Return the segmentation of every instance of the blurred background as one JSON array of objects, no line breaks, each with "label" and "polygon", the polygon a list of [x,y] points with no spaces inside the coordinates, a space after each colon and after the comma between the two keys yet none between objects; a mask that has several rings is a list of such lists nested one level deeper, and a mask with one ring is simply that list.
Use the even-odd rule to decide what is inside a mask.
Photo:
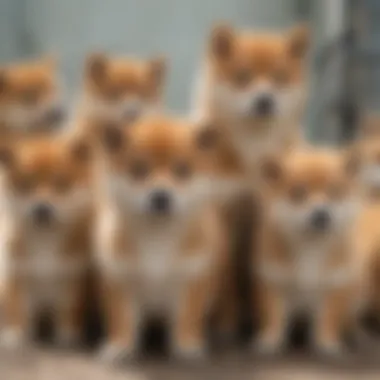
[{"label": "blurred background", "polygon": [[305,123],[309,136],[314,140],[341,141],[353,137],[359,114],[376,107],[380,96],[380,72],[377,63],[380,58],[380,25],[377,21],[380,14],[380,0],[165,0],[0,0],[0,59],[2,63],[36,56],[48,52],[56,53],[60,59],[69,94],[74,94],[78,87],[83,61],[87,51],[98,50],[129,55],[149,56],[158,52],[168,56],[170,64],[169,78],[166,95],[168,106],[175,110],[184,111],[188,109],[191,86],[204,45],[205,38],[215,20],[226,20],[237,26],[255,29],[284,29],[301,20],[308,20],[313,30],[313,51],[311,57],[311,95],[309,111]]},{"label": "blurred background", "polygon": [[[181,112],[188,112],[193,81],[199,66],[206,39],[213,24],[221,20],[229,22],[237,27],[255,29],[284,30],[301,21],[308,21],[312,34],[312,50],[310,56],[310,101],[304,125],[310,140],[317,142],[343,142],[353,138],[364,115],[377,110],[380,104],[380,0],[0,0],[0,65],[26,59],[32,59],[44,54],[56,54],[60,61],[63,79],[67,89],[68,101],[74,102],[78,91],[85,57],[90,51],[102,51],[110,53],[146,57],[158,54],[166,55],[169,62],[169,72],[166,90],[166,101],[169,108]],[[68,364],[69,360],[47,356],[37,364],[38,373],[44,373],[50,379],[50,372],[60,375],[56,369]],[[102,378],[102,370],[74,360],[80,374],[70,378],[82,378],[111,379],[106,371]],[[280,371],[283,378],[305,378],[303,365],[293,361]],[[0,360],[0,379],[16,378],[12,362],[7,358]],[[333,377],[313,372],[308,379],[341,379],[340,374]],[[279,372],[269,364],[272,375],[264,378],[279,379]],[[358,379],[357,373],[353,373],[344,379]],[[12,375],[7,376],[7,365],[11,366]],[[30,370],[27,365],[24,370],[20,369],[22,375]],[[62,378],[67,378],[67,374],[62,372]]]}]

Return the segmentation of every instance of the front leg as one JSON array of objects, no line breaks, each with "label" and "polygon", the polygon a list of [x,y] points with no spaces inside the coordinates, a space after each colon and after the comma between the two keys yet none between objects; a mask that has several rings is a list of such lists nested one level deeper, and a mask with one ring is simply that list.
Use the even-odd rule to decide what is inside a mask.
[{"label": "front leg", "polygon": [[274,286],[282,288],[283,290],[291,287],[294,283],[294,275],[292,271],[282,265],[278,263],[272,262],[264,262],[259,265],[258,272],[259,277],[265,282]]},{"label": "front leg", "polygon": [[138,342],[138,312],[131,285],[124,283],[107,279],[103,285],[104,305],[106,318],[107,336],[107,341],[101,351],[101,359],[112,364],[117,364],[134,356],[137,350]]},{"label": "front leg", "polygon": [[67,346],[71,346],[79,343],[81,331],[83,324],[83,318],[85,302],[84,294],[85,292],[85,286],[84,279],[72,279],[69,284],[64,284],[60,299],[58,300],[58,304],[56,310],[56,318],[57,332],[56,337],[60,345]]},{"label": "front leg", "polygon": [[261,280],[258,291],[259,298],[260,326],[257,341],[253,344],[253,348],[264,354],[274,354],[280,352],[284,347],[285,343],[286,331],[288,324],[288,313],[286,301],[283,294],[274,287]]},{"label": "front leg", "polygon": [[173,347],[176,355],[185,359],[197,359],[203,357],[206,349],[205,332],[205,321],[210,306],[213,284],[211,278],[206,276],[191,279],[185,286],[179,302],[172,332],[173,336]]},{"label": "front leg", "polygon": [[0,335],[1,344],[7,348],[16,348],[22,345],[27,338],[30,331],[30,324],[32,317],[28,303],[25,285],[21,280],[13,278],[7,282],[4,292],[3,306],[4,310],[4,325]]},{"label": "front leg", "polygon": [[342,334],[352,316],[352,299],[353,294],[352,289],[346,288],[339,290],[331,291],[327,293],[317,314],[317,318],[315,322],[314,341],[316,347],[319,352],[326,355],[333,356],[340,355],[342,352]]}]

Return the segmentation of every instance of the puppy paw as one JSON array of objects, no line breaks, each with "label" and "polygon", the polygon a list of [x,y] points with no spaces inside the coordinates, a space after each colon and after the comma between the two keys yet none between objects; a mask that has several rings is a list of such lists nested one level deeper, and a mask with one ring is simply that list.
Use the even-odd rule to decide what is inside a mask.
[{"label": "puppy paw", "polygon": [[333,340],[321,340],[316,343],[316,347],[317,353],[318,354],[324,357],[334,359],[338,359],[343,357],[345,352],[344,351],[343,345],[339,341]]},{"label": "puppy paw", "polygon": [[194,362],[197,361],[202,361],[206,359],[207,355],[206,349],[204,345],[204,344],[193,342],[195,343],[180,344],[178,343],[174,345],[174,355],[177,359],[181,360]]},{"label": "puppy paw", "polygon": [[25,343],[25,339],[24,335],[20,329],[14,328],[6,328],[1,332],[0,337],[0,346],[6,349],[12,349],[10,350],[19,349],[23,347]]},{"label": "puppy paw", "polygon": [[100,361],[106,364],[116,366],[120,365],[127,361],[130,361],[134,359],[136,355],[136,351],[133,347],[123,345],[118,343],[108,342],[101,348],[98,354],[98,357]]},{"label": "puppy paw", "polygon": [[80,335],[78,331],[77,330],[69,329],[59,329],[57,333],[56,341],[59,347],[66,348],[71,348],[75,347],[79,344],[80,340]]},{"label": "puppy paw", "polygon": [[284,347],[284,342],[282,338],[271,336],[261,336],[255,341],[254,341],[252,345],[253,351],[258,353],[262,355],[271,356],[280,354],[283,351]]}]

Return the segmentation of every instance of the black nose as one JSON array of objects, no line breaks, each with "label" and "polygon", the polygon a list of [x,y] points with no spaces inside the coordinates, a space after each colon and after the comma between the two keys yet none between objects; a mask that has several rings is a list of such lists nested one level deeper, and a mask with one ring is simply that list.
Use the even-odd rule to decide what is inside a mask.
[{"label": "black nose", "polygon": [[66,113],[64,109],[60,106],[56,106],[56,107],[51,108],[46,114],[44,118],[44,122],[50,126],[56,126],[63,122],[64,121],[66,117]]},{"label": "black nose", "polygon": [[254,113],[258,116],[262,117],[266,117],[271,116],[274,112],[275,105],[273,97],[270,95],[262,95],[255,101],[254,108]]},{"label": "black nose", "polygon": [[314,211],[311,216],[311,224],[314,229],[322,231],[328,229],[331,223],[331,217],[329,212],[325,209],[320,209],[315,211]]},{"label": "black nose", "polygon": [[151,199],[151,209],[154,213],[163,214],[170,212],[171,204],[171,197],[169,192],[165,190],[158,190],[153,193]]},{"label": "black nose", "polygon": [[33,210],[32,212],[33,214],[33,218],[36,223],[40,225],[46,225],[50,224],[53,220],[54,214],[52,207],[48,204],[44,203],[39,203],[41,204],[36,205]]}]

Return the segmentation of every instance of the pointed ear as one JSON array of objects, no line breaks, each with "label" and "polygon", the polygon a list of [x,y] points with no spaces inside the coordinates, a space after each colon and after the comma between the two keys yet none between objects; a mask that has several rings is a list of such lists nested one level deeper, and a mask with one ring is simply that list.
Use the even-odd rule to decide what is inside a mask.
[{"label": "pointed ear", "polygon": [[218,127],[212,123],[208,123],[197,128],[195,132],[195,144],[198,150],[207,151],[214,149],[218,144],[220,140],[220,133]]},{"label": "pointed ear", "polygon": [[275,157],[268,157],[263,159],[260,168],[260,175],[263,181],[273,187],[278,186],[282,182],[284,175],[284,171],[283,167],[279,158]]},{"label": "pointed ear", "polygon": [[87,57],[86,64],[86,76],[93,81],[97,83],[102,81],[105,78],[107,71],[108,60],[105,54],[101,53],[93,53]]},{"label": "pointed ear", "polygon": [[211,33],[210,44],[210,49],[212,56],[219,60],[224,60],[230,58],[233,52],[235,40],[235,33],[232,27],[228,25],[218,25],[213,28]]},{"label": "pointed ear", "polygon": [[310,34],[309,27],[305,24],[300,24],[290,30],[288,37],[288,42],[289,54],[294,58],[299,59],[303,59],[307,54],[309,50],[310,44]]},{"label": "pointed ear", "polygon": [[8,83],[7,77],[7,73],[5,69],[0,69],[0,94],[1,94],[6,90]]},{"label": "pointed ear", "polygon": [[152,58],[148,63],[148,66],[149,76],[156,87],[160,87],[164,83],[166,75],[167,67],[167,63],[165,58],[160,56]]}]

